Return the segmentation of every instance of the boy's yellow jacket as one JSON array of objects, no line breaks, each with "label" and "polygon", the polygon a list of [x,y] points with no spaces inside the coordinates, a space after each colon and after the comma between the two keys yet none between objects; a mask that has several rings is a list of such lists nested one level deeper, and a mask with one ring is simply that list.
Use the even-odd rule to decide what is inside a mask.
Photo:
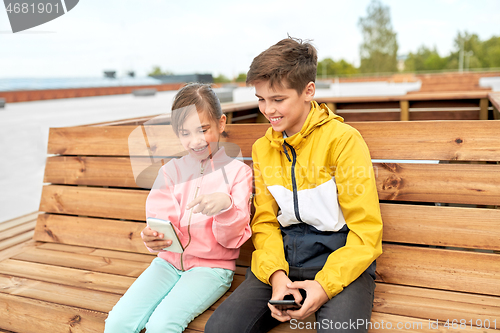
[{"label": "boy's yellow jacket", "polygon": [[338,231],[347,225],[349,229],[345,245],[329,255],[322,269],[317,273],[315,280],[319,282],[330,298],[336,295],[363,273],[382,252],[382,222],[374,173],[369,152],[365,142],[357,130],[344,123],[342,118],[336,115],[323,104],[319,105],[313,100],[309,114],[300,132],[285,139],[281,133],[269,128],[265,136],[257,140],[252,149],[255,183],[255,214],[252,221],[253,241],[256,250],[253,252],[251,268],[256,277],[263,282],[269,284],[269,278],[276,270],[284,270],[288,275],[289,265],[285,258],[283,241],[280,226],[285,227],[298,223],[306,223],[323,232]]}]

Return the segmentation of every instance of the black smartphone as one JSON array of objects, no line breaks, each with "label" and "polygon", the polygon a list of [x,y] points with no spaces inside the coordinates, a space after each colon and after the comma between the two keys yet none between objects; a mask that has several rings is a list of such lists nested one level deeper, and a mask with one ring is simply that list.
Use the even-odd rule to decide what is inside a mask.
[{"label": "black smartphone", "polygon": [[279,310],[281,311],[288,310],[297,310],[301,308],[301,305],[295,302],[295,300],[290,300],[286,299],[288,300],[269,300],[268,303],[274,306]]}]

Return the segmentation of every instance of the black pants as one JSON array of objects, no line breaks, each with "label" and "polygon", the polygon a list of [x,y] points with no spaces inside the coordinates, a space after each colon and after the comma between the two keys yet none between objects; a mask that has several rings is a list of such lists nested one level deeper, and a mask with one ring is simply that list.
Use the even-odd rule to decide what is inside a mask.
[{"label": "black pants", "polygon": [[[267,304],[272,294],[272,286],[263,283],[255,277],[253,273],[248,268],[245,281],[220,305],[207,322],[204,332],[211,333],[244,333],[267,332],[281,323],[272,317]],[[365,271],[359,278],[354,281],[340,293],[323,305],[316,313],[316,326],[317,332],[367,332],[367,324],[370,320],[374,296],[375,283],[371,275]],[[319,269],[307,268],[297,268],[291,267],[289,276],[292,281],[307,280],[313,280]],[[293,319],[288,323],[292,328],[299,329],[298,322]]]}]

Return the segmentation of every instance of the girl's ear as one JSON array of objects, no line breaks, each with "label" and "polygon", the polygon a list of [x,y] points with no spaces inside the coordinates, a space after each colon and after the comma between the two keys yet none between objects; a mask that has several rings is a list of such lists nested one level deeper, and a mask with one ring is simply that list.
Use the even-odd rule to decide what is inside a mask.
[{"label": "girl's ear", "polygon": [[219,133],[223,133],[225,128],[226,122],[226,116],[224,113],[219,120]]}]

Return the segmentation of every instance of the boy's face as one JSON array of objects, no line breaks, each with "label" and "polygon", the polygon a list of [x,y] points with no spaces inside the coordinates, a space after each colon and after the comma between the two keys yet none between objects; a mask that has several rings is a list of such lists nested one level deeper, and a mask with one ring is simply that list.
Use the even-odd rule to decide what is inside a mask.
[{"label": "boy's face", "polygon": [[[314,82],[310,82],[305,88],[303,92],[299,95],[295,89],[275,87],[272,90],[269,86],[269,81],[259,81],[255,83],[256,96],[259,98],[259,110],[270,122],[274,130],[281,132],[285,131],[288,136],[292,136],[300,131],[307,117],[310,110],[310,102],[314,99],[315,87]],[[286,81],[284,86],[287,86]]]}]

